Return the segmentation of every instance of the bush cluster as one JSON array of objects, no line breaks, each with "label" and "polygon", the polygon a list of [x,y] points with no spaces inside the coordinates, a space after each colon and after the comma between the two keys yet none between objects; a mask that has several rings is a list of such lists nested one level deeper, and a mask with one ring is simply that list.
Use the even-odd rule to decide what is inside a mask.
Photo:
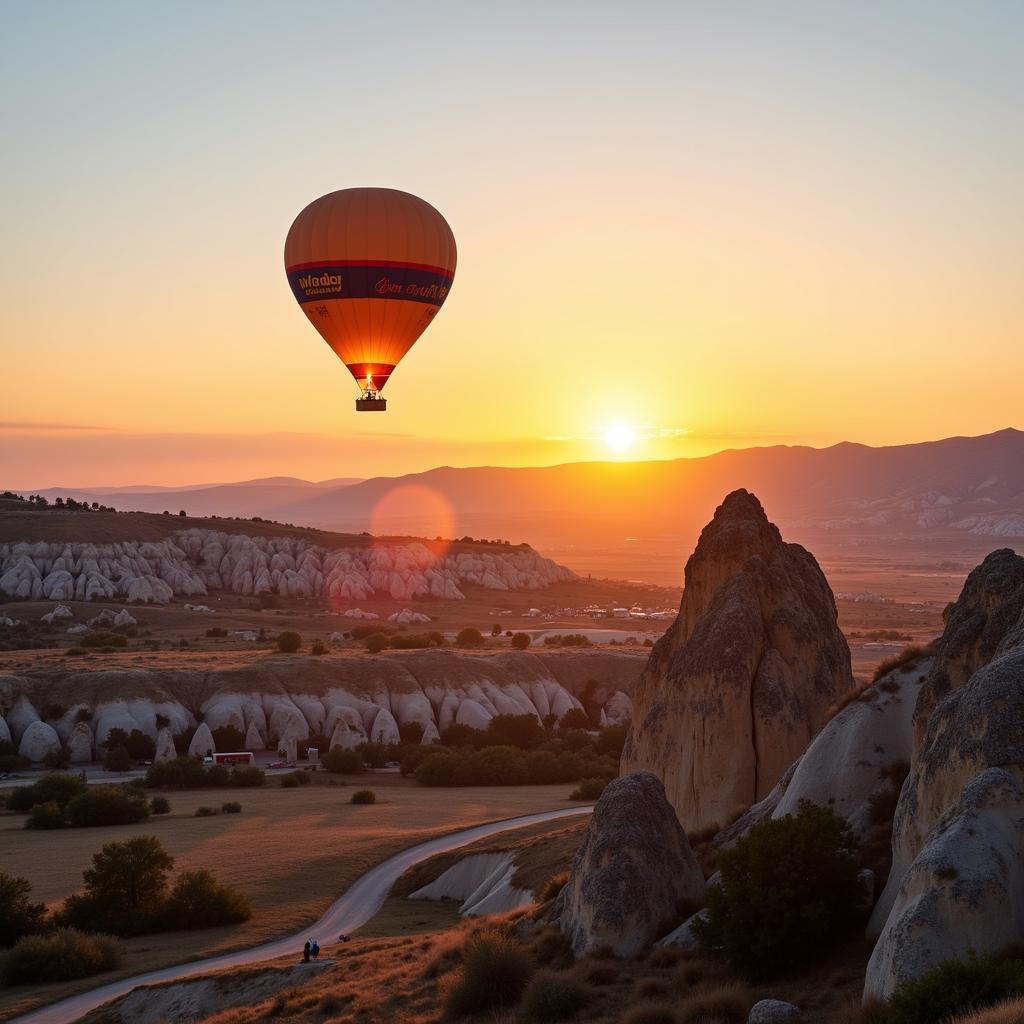
[{"label": "bush cluster", "polygon": [[33,903],[30,898],[31,884],[25,879],[0,870],[0,947],[11,946],[24,936],[31,935],[41,930],[44,923],[46,910],[44,904]]},{"label": "bush cluster", "polygon": [[265,773],[260,769],[250,766],[231,768],[224,765],[204,766],[200,757],[179,757],[174,759],[153,764],[148,769],[144,780],[147,787],[161,789],[185,789],[239,787],[249,788],[264,785]]},{"label": "bush cluster", "polygon": [[590,646],[590,641],[585,635],[576,633],[577,634],[552,634],[545,636],[543,642],[545,646],[574,647],[579,647]]},{"label": "bush cluster", "polygon": [[358,805],[368,805],[376,803],[376,795],[374,790],[358,790],[352,794],[351,803]]},{"label": "bush cluster", "polygon": [[8,797],[7,806],[10,811],[26,813],[30,811],[34,805],[55,802],[62,811],[74,797],[87,792],[88,785],[82,776],[63,772],[49,772],[33,785],[16,789]]},{"label": "bush cluster", "polygon": [[128,647],[128,637],[122,633],[104,630],[94,630],[79,637],[76,644],[82,648]]},{"label": "bush cluster", "polygon": [[221,884],[207,871],[184,872],[168,890],[168,877],[175,861],[154,836],[140,836],[127,841],[106,844],[92,859],[92,866],[84,872],[85,890],[70,896],[56,916],[56,924],[82,930],[125,936],[183,928],[195,928],[242,921],[250,916],[251,910],[244,896],[230,887]]},{"label": "bush cluster", "polygon": [[312,780],[311,776],[306,770],[297,770],[281,776],[281,786],[285,788],[296,788],[305,785],[309,785]]},{"label": "bush cluster", "polygon": [[0,771],[15,771],[29,767],[30,763],[29,759],[19,755],[17,745],[10,741],[0,741]]},{"label": "bush cluster", "polygon": [[335,774],[355,774],[361,772],[363,767],[363,757],[358,751],[336,747],[322,757],[322,762],[326,770]]},{"label": "bush cluster", "polygon": [[72,928],[59,928],[49,934],[24,936],[4,957],[2,963],[3,980],[9,985],[65,981],[93,975],[119,967],[122,959],[121,945],[115,938],[105,935],[89,935]]},{"label": "bush cluster", "polygon": [[449,1018],[483,1014],[513,1006],[518,1002],[533,974],[534,968],[532,958],[519,942],[497,932],[489,932],[468,941],[463,952],[463,976],[449,991],[445,1006],[445,1013]]},{"label": "bush cluster", "polygon": [[827,808],[802,800],[797,814],[758,823],[730,850],[721,851],[718,862],[722,883],[707,889],[707,919],[694,922],[693,931],[702,948],[725,959],[741,975],[748,978],[770,977],[807,962],[832,947],[858,919],[860,899],[858,878],[858,843],[846,820]]}]

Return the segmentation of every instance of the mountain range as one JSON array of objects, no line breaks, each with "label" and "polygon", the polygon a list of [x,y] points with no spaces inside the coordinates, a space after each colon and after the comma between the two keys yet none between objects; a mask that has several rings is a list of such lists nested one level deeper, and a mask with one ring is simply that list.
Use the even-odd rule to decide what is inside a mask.
[{"label": "mountain range", "polygon": [[539,468],[441,467],[406,476],[312,482],[286,477],[174,489],[48,489],[38,493],[112,504],[120,510],[156,511],[185,509],[191,515],[253,516],[336,530],[413,535],[474,536],[525,540],[546,552],[593,551],[634,542],[663,541],[685,555],[725,494],[741,486],[756,493],[777,523],[797,537],[821,536],[843,542],[920,541],[939,536],[992,541],[1024,537],[1024,431],[1007,429],[990,434],[884,447],[845,442],[826,448],[776,446],[724,451],[704,457],[666,461],[576,463]]}]

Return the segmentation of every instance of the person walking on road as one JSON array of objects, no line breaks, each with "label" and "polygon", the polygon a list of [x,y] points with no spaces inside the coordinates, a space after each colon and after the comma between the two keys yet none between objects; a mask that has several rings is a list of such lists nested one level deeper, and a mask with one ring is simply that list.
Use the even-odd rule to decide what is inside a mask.
[{"label": "person walking on road", "polygon": [[310,962],[311,952],[311,942],[307,939],[304,945],[303,952],[303,962],[306,963]]}]

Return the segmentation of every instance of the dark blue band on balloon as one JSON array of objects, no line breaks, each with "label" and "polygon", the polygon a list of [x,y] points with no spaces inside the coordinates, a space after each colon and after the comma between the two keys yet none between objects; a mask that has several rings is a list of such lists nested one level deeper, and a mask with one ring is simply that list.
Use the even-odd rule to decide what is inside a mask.
[{"label": "dark blue band on balloon", "polygon": [[321,265],[307,269],[294,269],[288,273],[289,283],[298,303],[344,299],[392,299],[414,301],[441,307],[451,286],[451,275],[417,268],[372,264]]}]

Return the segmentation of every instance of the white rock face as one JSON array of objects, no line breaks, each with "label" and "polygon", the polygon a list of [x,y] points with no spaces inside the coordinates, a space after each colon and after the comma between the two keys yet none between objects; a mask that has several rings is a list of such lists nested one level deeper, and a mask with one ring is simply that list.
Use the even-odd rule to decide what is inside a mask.
[{"label": "white rock face", "polygon": [[973,780],[931,834],[928,841],[905,873],[866,970],[865,997],[888,998],[901,983],[917,977],[943,960],[966,956],[969,950],[997,953],[1019,942],[1024,934],[1024,772],[991,767]]},{"label": "white rock face", "polygon": [[328,640],[331,643],[339,643],[345,640],[344,636],[341,632],[335,631],[329,635]]},{"label": "white rock face", "polygon": [[0,718],[0,742],[11,742],[11,733],[6,721],[1,715]]},{"label": "white rock face", "polygon": [[216,748],[210,727],[203,721],[198,727],[189,745],[188,752],[189,756],[205,756],[209,753],[216,752]]},{"label": "white rock face", "polygon": [[[400,601],[428,597],[463,599],[460,584],[469,583],[496,590],[541,589],[553,583],[575,578],[571,572],[529,549],[496,547],[493,552],[462,552],[439,556],[418,542],[326,549],[294,537],[264,538],[193,528],[158,542],[120,542],[113,544],[24,542],[0,544],[0,592],[18,600],[116,600],[165,604],[177,597],[204,596],[214,589],[240,594],[278,593],[285,596],[321,597],[337,603],[364,600],[378,593]],[[352,614],[360,609],[350,608],[348,617],[377,618],[373,613]],[[209,606],[191,604],[192,610]]]},{"label": "white rock face", "polygon": [[431,621],[430,616],[408,609],[404,609],[388,616],[388,621],[402,625],[422,623],[427,623]]},{"label": "white rock face", "polygon": [[516,865],[511,851],[470,855],[461,859],[447,869],[434,881],[409,895],[409,899],[446,900],[457,900],[461,902],[459,912],[463,917],[505,912],[534,902],[534,893],[511,885]]},{"label": "white rock face", "polygon": [[631,698],[621,691],[616,691],[608,700],[602,710],[602,726],[621,725],[628,725],[632,717],[633,706]]},{"label": "white rock face", "polygon": [[41,762],[52,751],[59,750],[61,744],[59,736],[53,727],[44,722],[38,720],[31,723],[25,730],[20,740],[19,749],[20,756],[25,757],[34,763]]},{"label": "white rock face", "polygon": [[72,728],[67,741],[67,745],[70,751],[70,759],[72,763],[90,763],[93,759],[93,735],[92,730],[88,722],[77,722]]},{"label": "white rock face", "polygon": [[187,603],[183,606],[185,610],[195,613],[206,614],[213,614],[213,609],[204,604],[191,604]]},{"label": "white rock face", "polygon": [[330,742],[330,749],[333,750],[337,748],[346,749],[353,749],[363,742],[363,738],[351,729],[348,723],[344,719],[339,718],[331,735]]},{"label": "white rock face", "polygon": [[[696,921],[703,920],[707,917],[707,912],[704,908],[694,914],[682,924],[658,941],[655,945],[662,946],[670,946],[682,949],[689,952],[695,952],[699,947],[699,943],[693,931],[693,926]],[[710,878],[707,884],[714,884]]]},{"label": "white rock face", "polygon": [[440,734],[435,724],[431,720],[425,727],[421,740],[421,744],[427,745],[439,742],[440,738]]},{"label": "white rock face", "polygon": [[374,720],[370,735],[370,741],[375,743],[390,744],[396,744],[400,742],[400,736],[397,724],[392,714],[382,708]]},{"label": "white rock face", "polygon": [[58,604],[52,611],[43,615],[41,620],[47,623],[52,623],[58,620],[65,619],[70,619],[74,617],[72,611],[62,604]]},{"label": "white rock face", "polygon": [[20,743],[23,735],[30,726],[41,719],[33,705],[22,695],[15,703],[13,707],[6,713],[6,720],[13,742]]},{"label": "white rock face", "polygon": [[137,625],[139,621],[125,609],[114,612],[109,609],[105,609],[89,620],[88,625],[94,628],[113,628]]},{"label": "white rock face", "polygon": [[159,730],[156,739],[156,747],[154,755],[154,762],[162,762],[172,760],[176,758],[177,754],[172,734],[170,729],[165,727]]},{"label": "white rock face", "polygon": [[265,739],[261,734],[257,726],[255,721],[251,721],[248,726],[245,737],[245,749],[252,751],[259,751],[265,749]]},{"label": "white rock face", "polygon": [[89,632],[89,626],[79,623],[71,626],[65,631],[69,634],[80,634]]}]

